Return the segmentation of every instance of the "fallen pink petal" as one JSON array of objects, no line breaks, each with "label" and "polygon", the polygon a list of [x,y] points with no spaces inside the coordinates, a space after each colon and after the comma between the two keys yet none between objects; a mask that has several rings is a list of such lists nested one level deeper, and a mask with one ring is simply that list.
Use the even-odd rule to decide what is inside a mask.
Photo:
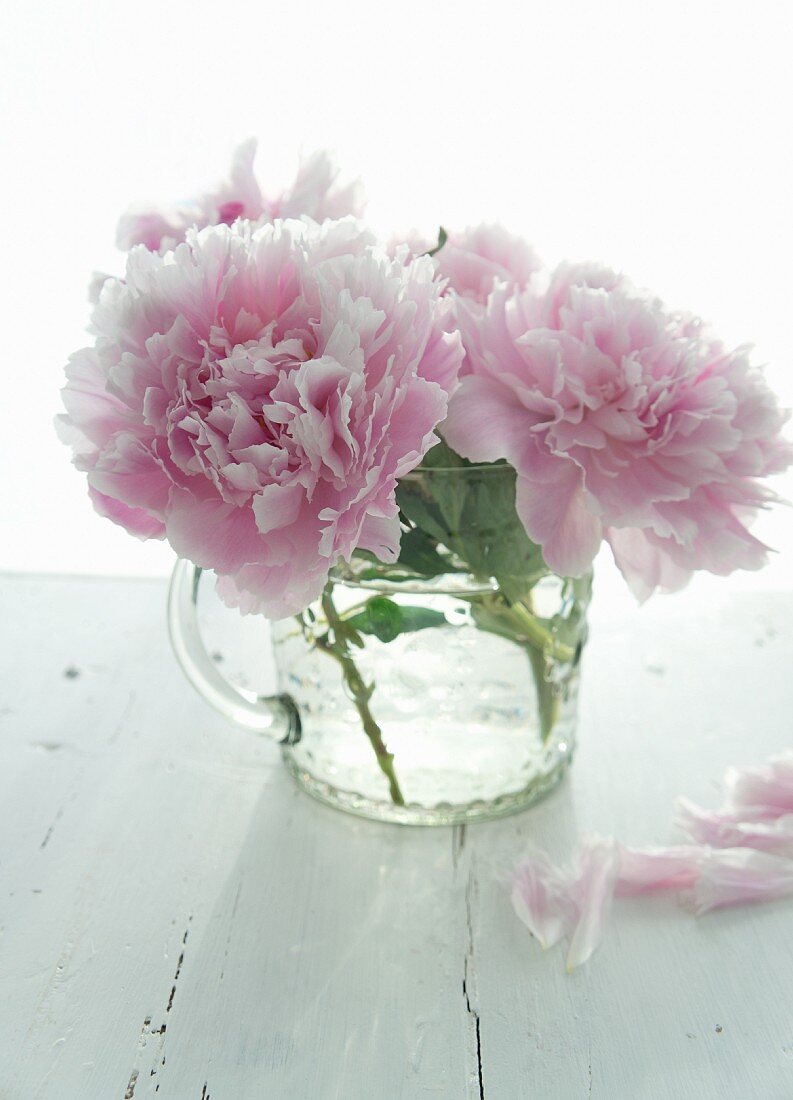
[{"label": "fallen pink petal", "polygon": [[512,900],[516,913],[544,949],[554,946],[573,928],[577,915],[569,890],[569,884],[561,870],[556,868],[542,853],[526,860],[515,870],[512,881]]},{"label": "fallen pink petal", "polygon": [[751,807],[764,809],[770,817],[793,813],[793,749],[772,758],[767,764],[756,767],[734,768],[729,770],[725,779],[728,805],[732,807]]},{"label": "fallen pink petal", "polygon": [[660,847],[631,848],[612,839],[585,834],[571,867],[555,866],[545,854],[536,852],[516,867],[512,879],[512,901],[516,912],[544,948],[569,938],[566,970],[571,971],[589,959],[603,938],[614,899],[675,891],[685,897],[697,916],[715,909],[777,899],[793,893],[793,813],[785,812],[789,781],[793,783],[793,753],[788,752],[759,767],[730,770],[725,781],[732,806],[711,812],[682,797],[677,800],[675,824],[692,843]]},{"label": "fallen pink petal", "polygon": [[632,849],[620,846],[620,861],[619,876],[616,886],[616,896],[624,897],[666,890],[676,890],[694,885],[703,854],[702,847],[688,845],[660,848]]},{"label": "fallen pink petal", "polygon": [[577,880],[570,886],[578,914],[578,918],[571,937],[565,969],[569,972],[587,961],[601,942],[610,913],[620,866],[620,857],[618,847],[612,838],[587,837],[583,840],[579,856],[580,871]]},{"label": "fallen pink petal", "polygon": [[693,894],[694,913],[700,915],[713,909],[780,898],[793,892],[793,860],[787,859],[746,848],[711,849],[702,863]]},{"label": "fallen pink petal", "polygon": [[785,814],[777,818],[762,820],[737,820],[741,811],[708,811],[681,797],[677,802],[676,824],[694,842],[717,848],[745,847],[791,858],[793,854],[793,813]]},{"label": "fallen pink petal", "polygon": [[613,839],[592,836],[584,838],[572,867],[555,867],[545,855],[536,853],[516,868],[512,881],[512,901],[517,914],[544,948],[551,947],[567,935],[570,940],[567,961],[568,971],[576,968],[590,957],[602,939],[612,902],[619,869],[619,851]]}]

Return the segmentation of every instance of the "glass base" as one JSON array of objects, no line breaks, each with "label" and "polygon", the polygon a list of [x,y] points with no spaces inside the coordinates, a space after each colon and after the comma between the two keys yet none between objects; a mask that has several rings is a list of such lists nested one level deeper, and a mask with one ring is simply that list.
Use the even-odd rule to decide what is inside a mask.
[{"label": "glass base", "polygon": [[342,790],[316,778],[298,764],[287,745],[282,747],[282,754],[285,767],[303,790],[321,802],[336,808],[368,819],[404,825],[431,826],[444,826],[497,819],[526,809],[550,793],[559,784],[570,764],[573,754],[567,751],[552,770],[539,775],[522,789],[502,795],[491,801],[474,801],[469,803],[428,806],[413,803],[402,806],[386,801],[374,800],[347,790]]}]

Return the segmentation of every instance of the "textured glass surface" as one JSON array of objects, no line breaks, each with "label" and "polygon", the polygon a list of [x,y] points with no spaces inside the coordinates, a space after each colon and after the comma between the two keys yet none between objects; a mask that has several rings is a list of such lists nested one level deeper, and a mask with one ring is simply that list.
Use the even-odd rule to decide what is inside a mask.
[{"label": "textured glass surface", "polygon": [[524,807],[549,790],[565,772],[574,747],[579,670],[592,577],[569,580],[548,573],[538,547],[528,539],[515,510],[515,473],[508,465],[436,467],[414,471],[400,481],[397,492],[402,532],[399,560],[387,565],[368,553],[334,570],[322,596],[299,616],[269,625],[277,669],[276,681],[263,682],[269,646],[265,620],[225,609],[194,566],[182,561],[175,570],[170,603],[171,632],[176,653],[191,682],[218,711],[258,732],[281,739],[286,766],[304,788],[323,801],[365,816],[406,823],[439,824],[499,816]]},{"label": "textured glass surface", "polygon": [[[446,823],[498,816],[522,808],[550,789],[564,773],[574,747],[580,654],[585,635],[585,614],[591,579],[570,582],[548,574],[531,588],[531,604],[537,621],[552,641],[543,650],[477,627],[476,616],[498,600],[497,594],[473,579],[456,574],[450,591],[426,592],[426,585],[367,584],[365,591],[353,581],[336,581],[332,591],[336,612],[346,615],[376,590],[398,605],[424,608],[442,615],[442,623],[385,641],[371,635],[362,638],[363,647],[351,649],[362,680],[373,689],[367,703],[390,754],[404,805],[396,804],[389,795],[389,785],[362,727],[361,717],[338,663],[316,643],[329,629],[319,601],[302,620],[274,624],[273,633],[280,690],[294,699],[301,717],[301,740],[283,748],[285,763],[301,784],[317,797],[366,816],[418,824]],[[551,729],[543,729],[541,706],[554,709]],[[563,659],[553,654],[554,639],[560,640]],[[538,696],[537,675],[543,679],[543,702]]]}]

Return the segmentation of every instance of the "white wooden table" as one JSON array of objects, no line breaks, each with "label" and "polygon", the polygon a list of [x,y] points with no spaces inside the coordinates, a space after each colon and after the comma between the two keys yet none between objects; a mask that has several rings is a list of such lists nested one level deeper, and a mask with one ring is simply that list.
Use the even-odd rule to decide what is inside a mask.
[{"label": "white wooden table", "polygon": [[715,807],[725,766],[755,762],[793,743],[793,594],[732,594],[705,610],[682,598],[661,599],[617,619],[597,607],[587,654],[578,757],[566,782],[550,799],[520,816],[464,829],[412,829],[368,823],[319,805],[295,788],[280,766],[277,748],[231,727],[208,709],[183,680],[169,651],[164,622],[164,582],[6,577],[1,579],[0,814],[0,1098],[9,1100],[390,1100],[425,1097],[549,1100],[588,1097],[606,1100],[784,1100],[793,1096],[793,900],[693,918],[671,899],[620,901],[605,942],[588,966],[566,976],[561,951],[543,953],[514,915],[500,876],[534,840],[564,858],[582,829],[611,833],[631,843],[665,843],[677,793]]}]

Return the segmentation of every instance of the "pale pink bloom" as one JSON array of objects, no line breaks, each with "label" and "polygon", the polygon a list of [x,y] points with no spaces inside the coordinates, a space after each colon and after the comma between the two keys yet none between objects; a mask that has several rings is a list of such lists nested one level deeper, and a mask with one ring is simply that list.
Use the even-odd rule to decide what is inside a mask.
[{"label": "pale pink bloom", "polygon": [[444,414],[462,354],[431,260],[391,261],[353,220],[317,223],[281,220],[255,229],[247,222],[188,231],[186,242],[164,255],[139,247],[128,255],[125,281],[108,280],[92,317],[97,343],[71,357],[60,431],[73,446],[97,510],[140,537],[167,537],[177,553],[221,575],[219,592],[244,611],[283,617],[298,612],[320,594],[331,567],[360,547],[392,562],[398,556],[400,531],[395,495],[397,479],[416,466],[437,437],[433,430]]},{"label": "pale pink bloom", "polygon": [[107,280],[114,277],[104,272],[93,271],[89,282],[87,298],[90,304],[95,306],[98,302],[102,288]]},{"label": "pale pink bloom", "polygon": [[450,231],[446,242],[435,257],[440,275],[447,280],[450,288],[458,296],[484,305],[496,281],[505,282],[516,288],[526,288],[542,266],[535,252],[524,239],[509,232],[498,224],[481,224],[467,227],[463,231]]},{"label": "pale pink bloom", "polygon": [[253,171],[257,142],[249,138],[235,150],[230,176],[215,188],[194,199],[169,206],[138,204],[130,208],[121,218],[117,230],[117,245],[124,251],[140,243],[153,251],[170,249],[183,240],[188,229],[220,224],[232,224],[237,218],[264,221],[307,216],[317,221],[362,215],[364,204],[360,186],[357,182],[343,186],[337,184],[338,173],[329,154],[324,151],[314,152],[301,162],[294,182],[282,193],[268,197],[262,190]]},{"label": "pale pink bloom", "polygon": [[515,288],[525,288],[541,270],[541,262],[532,248],[523,238],[511,233],[499,224],[482,223],[462,230],[448,230],[444,245],[437,251],[438,239],[432,240],[415,229],[391,239],[388,245],[390,254],[419,255],[434,251],[434,258],[439,274],[446,281],[448,293],[483,306],[497,281],[504,282]]},{"label": "pale pink bloom", "polygon": [[438,243],[437,236],[433,239],[417,228],[414,227],[408,230],[391,234],[384,243],[388,255],[393,258],[411,259],[417,256],[424,255],[436,250]]},{"label": "pale pink bloom", "polygon": [[[460,313],[480,315],[494,286],[499,282],[516,289],[526,289],[541,270],[541,262],[529,244],[522,238],[510,233],[499,224],[484,224],[448,231],[445,242],[433,257],[440,275],[445,281],[446,292],[453,300],[458,318]],[[408,256],[422,254],[437,249],[437,241],[431,241],[414,230],[400,239],[393,238],[389,246],[390,254]],[[475,327],[471,324],[461,326],[463,345],[467,353],[468,340],[474,336]],[[461,377],[469,372],[467,354],[460,371]]]},{"label": "pale pink bloom", "polygon": [[762,566],[766,548],[747,531],[746,518],[773,498],[757,479],[786,468],[793,452],[778,434],[785,420],[760,372],[751,366],[744,348],[729,354],[714,342],[690,334],[692,326],[632,289],[622,277],[601,268],[582,266],[557,270],[545,294],[497,283],[484,310],[460,302],[458,311],[470,370],[452,400],[442,434],[454,449],[475,463],[505,459],[518,470],[516,506],[530,538],[541,546],[549,568],[576,577],[588,569],[604,537],[611,542],[618,564],[640,598],[657,587],[677,588],[698,568],[721,574]]}]

